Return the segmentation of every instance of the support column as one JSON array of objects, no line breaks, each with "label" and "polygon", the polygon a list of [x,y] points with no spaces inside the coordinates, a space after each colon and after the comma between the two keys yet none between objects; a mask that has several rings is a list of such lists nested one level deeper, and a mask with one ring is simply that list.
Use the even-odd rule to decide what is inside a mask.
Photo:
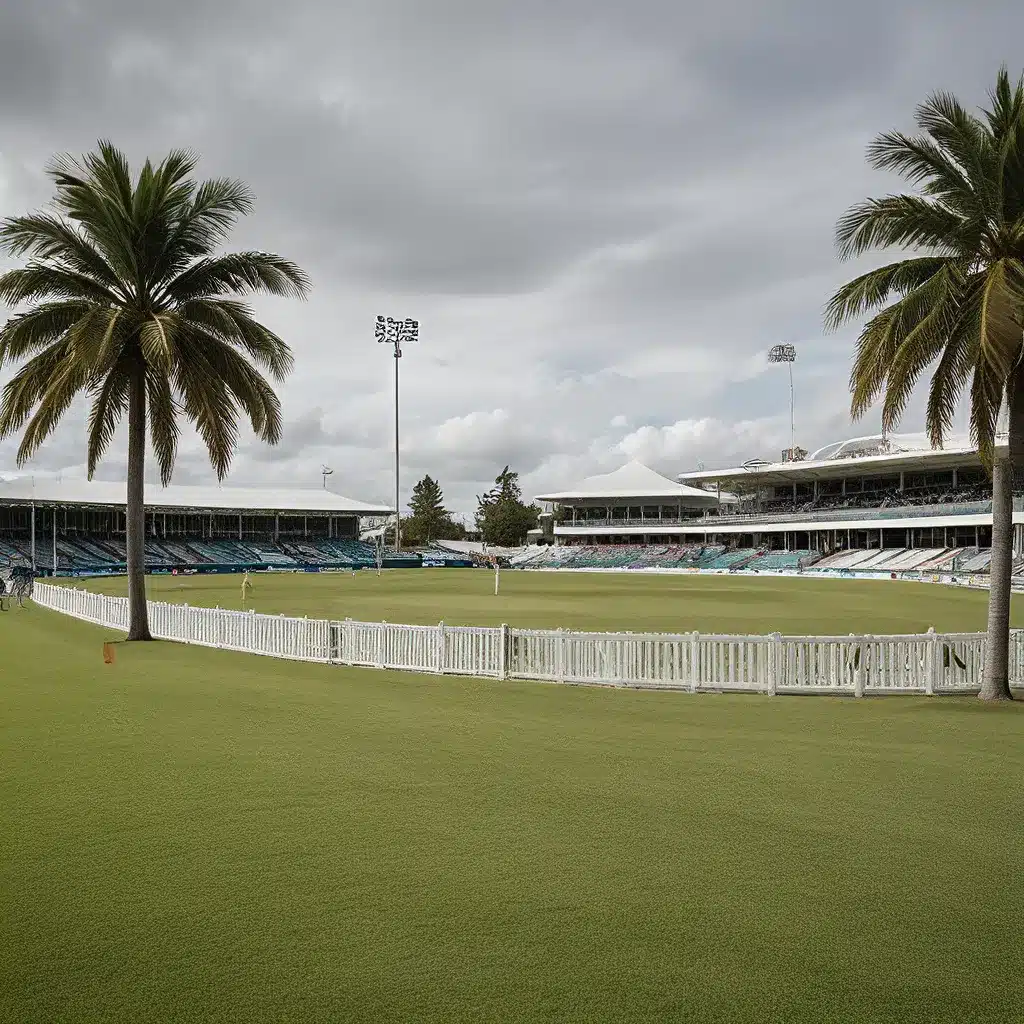
[{"label": "support column", "polygon": [[279,539],[279,514],[275,514],[274,540],[276,544]]},{"label": "support column", "polygon": [[957,474],[957,469],[955,466],[952,470],[952,487],[955,489],[957,486],[958,475]]},{"label": "support column", "polygon": [[31,537],[30,543],[31,551],[31,566],[34,574],[36,569],[36,541],[35,518],[35,506],[32,502],[31,507],[30,523]]},{"label": "support column", "polygon": [[243,518],[241,514],[239,514],[238,519],[238,538],[240,542],[243,538],[243,526],[242,524]]},{"label": "support column", "polygon": [[905,475],[904,471],[901,469],[899,476],[899,490],[901,493],[904,491]]}]

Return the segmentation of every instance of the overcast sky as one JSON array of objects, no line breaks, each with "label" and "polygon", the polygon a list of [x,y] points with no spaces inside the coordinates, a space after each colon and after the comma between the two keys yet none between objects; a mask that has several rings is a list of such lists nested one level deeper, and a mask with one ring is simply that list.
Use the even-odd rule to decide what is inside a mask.
[{"label": "overcast sky", "polygon": [[[766,363],[766,350],[779,340],[796,343],[797,442],[808,448],[877,428],[877,415],[851,427],[846,384],[854,332],[824,336],[821,311],[833,288],[856,269],[837,263],[832,242],[835,220],[850,204],[894,185],[863,162],[865,146],[878,131],[911,126],[914,106],[937,88],[981,104],[1001,62],[1021,73],[1024,6],[1017,0],[837,3],[832,0],[694,3],[681,0],[351,0],[347,2],[16,0],[0,5],[0,216],[38,209],[51,195],[43,170],[53,153],[85,151],[104,136],[138,159],[184,145],[202,154],[201,173],[243,177],[257,192],[257,210],[239,227],[234,245],[278,251],[302,264],[315,284],[309,302],[262,302],[260,314],[296,351],[296,370],[282,390],[287,428],[279,448],[261,448],[245,435],[229,483],[319,486],[321,463],[333,466],[332,489],[369,501],[393,494],[392,358],[372,340],[375,314],[420,318],[422,341],[402,359],[403,494],[424,471],[440,479],[450,506],[464,513],[506,462],[521,472],[527,494],[564,486],[635,456],[666,473],[779,454],[790,438],[786,370]],[[83,416],[76,410],[32,465],[34,472],[83,473]],[[180,483],[213,479],[194,437],[184,439],[175,474]],[[123,446],[108,457],[102,476],[123,479]],[[13,469],[15,444],[0,443],[0,473]],[[920,430],[919,404],[905,419],[906,430]]]}]

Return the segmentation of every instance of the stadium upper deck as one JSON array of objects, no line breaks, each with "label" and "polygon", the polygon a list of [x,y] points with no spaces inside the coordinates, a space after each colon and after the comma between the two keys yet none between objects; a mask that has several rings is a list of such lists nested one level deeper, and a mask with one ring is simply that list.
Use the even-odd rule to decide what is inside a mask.
[{"label": "stadium upper deck", "polygon": [[[561,543],[705,543],[829,552],[847,548],[988,547],[991,536],[991,486],[977,451],[961,438],[940,449],[932,449],[922,435],[857,438],[829,445],[802,459],[769,463],[759,459],[725,469],[680,473],[675,484],[682,489],[672,499],[666,486],[673,482],[635,463],[618,471],[640,480],[645,472],[653,484],[643,493],[625,494],[608,484],[617,474],[592,479],[573,489],[538,497],[557,506],[553,536]],[[1015,549],[1024,554],[1024,505],[1015,498]]]}]

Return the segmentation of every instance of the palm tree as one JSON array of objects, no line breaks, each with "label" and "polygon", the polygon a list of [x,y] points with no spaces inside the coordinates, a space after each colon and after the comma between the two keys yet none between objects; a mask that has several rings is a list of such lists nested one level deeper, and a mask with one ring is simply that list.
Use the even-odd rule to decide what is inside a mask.
[{"label": "palm tree", "polygon": [[[868,200],[850,209],[837,224],[837,244],[842,258],[855,257],[875,248],[902,248],[915,254],[862,275],[840,288],[827,305],[826,322],[833,328],[875,310],[861,332],[851,374],[852,414],[857,419],[883,394],[882,424],[885,431],[895,428],[921,375],[934,364],[926,408],[926,428],[933,444],[941,445],[962,394],[969,388],[972,437],[993,477],[993,526],[987,649],[981,697],[988,700],[1009,699],[1008,663],[1014,469],[1024,466],[1024,173],[1024,77],[1014,87],[1005,68],[1000,71],[987,109],[973,115],[952,95],[938,92],[917,109],[918,135],[887,132],[873,141],[867,156],[873,167],[898,173],[916,190]],[[997,445],[997,425],[1004,403],[1008,413],[1008,440]]]},{"label": "palm tree", "polygon": [[79,394],[90,400],[86,459],[90,479],[125,413],[128,420],[126,531],[131,640],[150,639],[144,582],[144,472],[147,432],[165,486],[172,477],[182,412],[204,441],[219,480],[227,473],[235,443],[239,413],[244,411],[258,437],[273,445],[281,436],[281,410],[273,389],[257,366],[279,382],[292,366],[291,350],[282,339],[254,319],[251,309],[236,296],[256,292],[303,297],[309,288],[305,274],[289,260],[263,252],[218,253],[236,219],[252,210],[253,196],[242,182],[224,179],[194,181],[195,156],[175,150],[154,167],[148,160],[134,179],[124,154],[102,141],[96,152],[79,159],[59,157],[48,171],[56,187],[53,211],[6,219],[0,225],[0,248],[29,262],[0,276],[0,301],[31,306],[0,327],[0,365],[25,361],[4,389],[0,403],[0,440],[24,428],[17,456],[19,466],[32,457]]}]

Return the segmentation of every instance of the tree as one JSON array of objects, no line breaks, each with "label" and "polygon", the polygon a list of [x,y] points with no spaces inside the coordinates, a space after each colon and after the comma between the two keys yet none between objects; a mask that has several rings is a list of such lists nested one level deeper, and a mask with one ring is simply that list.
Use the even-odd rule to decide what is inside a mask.
[{"label": "tree", "polygon": [[[436,540],[461,539],[465,536],[465,527],[454,521],[451,513],[444,507],[443,493],[439,484],[428,474],[414,486],[409,505],[412,514],[402,519],[401,533],[403,540],[412,546],[428,544]],[[394,525],[387,530],[389,538],[394,539]]]},{"label": "tree", "polygon": [[419,536],[427,543],[440,537],[450,520],[450,515],[444,506],[443,494],[440,485],[428,474],[414,486],[409,505],[411,511],[410,524],[414,534]]},{"label": "tree", "polygon": [[492,545],[512,547],[524,543],[528,532],[536,527],[540,509],[535,505],[526,505],[523,501],[517,473],[511,472],[507,465],[496,478],[494,487],[484,495],[478,497],[477,525],[485,542]]},{"label": "tree", "polygon": [[[850,380],[853,416],[858,419],[882,395],[882,429],[895,428],[920,377],[934,363],[926,407],[926,427],[933,444],[940,446],[952,422],[958,400],[969,386],[972,437],[993,477],[993,527],[987,649],[981,695],[986,700],[1010,699],[1008,675],[1013,473],[1024,464],[1024,191],[1024,77],[1014,87],[1005,68],[1000,71],[987,109],[973,115],[952,95],[936,93],[917,109],[918,136],[891,132],[879,136],[868,149],[868,160],[874,167],[902,175],[916,191],[870,199],[851,208],[837,224],[837,242],[841,258],[855,257],[875,248],[903,247],[916,254],[859,276],[838,290],[827,305],[826,322],[833,328],[875,310],[860,334]],[[1004,403],[1008,410],[1008,444],[996,445],[997,423]]]},{"label": "tree", "polygon": [[144,475],[147,432],[164,484],[171,480],[182,414],[196,426],[219,480],[227,474],[235,444],[239,411],[244,412],[259,438],[274,445],[281,436],[281,407],[272,387],[257,367],[281,381],[293,363],[286,342],[254,319],[251,309],[234,296],[255,292],[301,297],[308,292],[308,278],[295,264],[266,252],[217,253],[237,218],[251,211],[254,196],[242,182],[225,179],[194,181],[195,156],[175,150],[155,166],[148,160],[134,178],[124,154],[102,140],[96,151],[81,158],[59,157],[47,171],[55,185],[54,211],[5,219],[0,226],[0,248],[13,255],[30,257],[27,265],[0,275],[0,301],[31,306],[0,327],[0,365],[25,361],[4,389],[0,403],[0,439],[24,428],[16,461],[24,465],[48,437],[76,397],[85,394],[91,402],[86,448],[90,479],[124,415],[128,420],[126,530],[131,640],[150,639],[145,599],[144,530]]}]

